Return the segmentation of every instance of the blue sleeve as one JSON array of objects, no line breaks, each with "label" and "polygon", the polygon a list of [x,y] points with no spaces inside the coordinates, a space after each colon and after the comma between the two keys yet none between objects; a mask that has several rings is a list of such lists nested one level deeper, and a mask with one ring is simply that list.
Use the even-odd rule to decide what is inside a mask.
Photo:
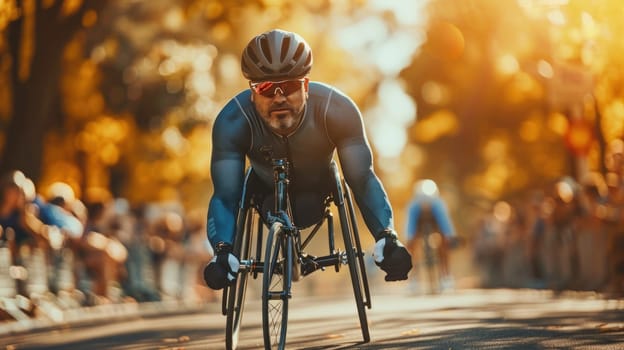
[{"label": "blue sleeve", "polygon": [[372,153],[365,134],[361,115],[356,105],[344,95],[335,91],[330,102],[326,119],[328,133],[332,141],[336,146],[344,176],[353,191],[354,197],[370,232],[375,237],[386,228],[394,229],[393,214],[388,197],[380,181],[374,172],[373,165]]},{"label": "blue sleeve", "polygon": [[408,241],[409,240],[416,236],[417,231],[418,227],[418,221],[420,214],[420,206],[418,201],[414,200],[410,204],[408,208],[407,217],[406,231],[405,233]]},{"label": "blue sleeve", "polygon": [[61,208],[52,204],[45,204],[40,207],[39,219],[45,224],[55,226],[62,229],[73,238],[78,238],[83,235],[84,227],[82,223],[77,218],[66,212]]},{"label": "blue sleeve", "polygon": [[441,232],[443,234],[448,237],[449,236],[455,236],[455,229],[453,225],[447,208],[445,203],[442,199],[438,198],[432,202],[432,213]]},{"label": "blue sleeve", "polygon": [[212,134],[211,174],[214,190],[209,205],[207,221],[208,238],[213,247],[219,242],[233,243],[239,201],[241,197],[244,178],[245,157],[250,143],[250,130],[248,122],[234,101],[230,101],[217,117]]}]

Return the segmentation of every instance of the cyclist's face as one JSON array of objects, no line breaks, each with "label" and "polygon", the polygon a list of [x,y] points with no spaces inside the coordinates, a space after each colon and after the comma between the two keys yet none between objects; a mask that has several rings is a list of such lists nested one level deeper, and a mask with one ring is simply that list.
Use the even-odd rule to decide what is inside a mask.
[{"label": "cyclist's face", "polygon": [[301,82],[300,88],[286,95],[283,92],[279,87],[274,90],[275,94],[271,98],[257,92],[252,88],[252,100],[259,115],[270,128],[275,132],[282,135],[287,135],[293,132],[297,127],[303,116],[303,111],[308,95],[308,77]]}]

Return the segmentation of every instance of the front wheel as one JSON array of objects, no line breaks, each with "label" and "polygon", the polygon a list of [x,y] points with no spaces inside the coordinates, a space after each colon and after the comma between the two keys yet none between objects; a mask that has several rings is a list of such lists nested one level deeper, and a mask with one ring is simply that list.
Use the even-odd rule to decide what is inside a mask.
[{"label": "front wheel", "polygon": [[[223,303],[226,312],[226,349],[231,350],[236,349],[238,342],[244,308],[245,297],[248,279],[250,271],[245,269],[241,269],[238,274],[236,282],[231,286],[225,288]],[[234,253],[241,261],[250,259],[250,253],[252,234],[253,213],[251,209],[246,209],[239,219],[234,248]]]},{"label": "front wheel", "polygon": [[292,272],[292,238],[286,234],[281,223],[277,222],[272,225],[267,237],[263,274],[262,307],[263,332],[265,349],[284,349],[286,341],[288,313],[288,304],[290,296],[290,291]]},{"label": "front wheel", "polygon": [[226,323],[226,349],[236,349],[238,341],[244,306],[247,281],[249,273],[246,271],[241,271],[238,275],[236,284],[228,289],[228,300],[229,302]]}]

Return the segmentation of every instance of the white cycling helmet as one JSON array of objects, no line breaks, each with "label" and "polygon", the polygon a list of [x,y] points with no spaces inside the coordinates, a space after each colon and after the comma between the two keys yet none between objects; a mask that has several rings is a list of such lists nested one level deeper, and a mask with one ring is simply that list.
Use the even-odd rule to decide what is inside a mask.
[{"label": "white cycling helmet", "polygon": [[429,179],[424,179],[416,182],[414,186],[414,196],[439,197],[439,192],[437,184],[433,180]]}]

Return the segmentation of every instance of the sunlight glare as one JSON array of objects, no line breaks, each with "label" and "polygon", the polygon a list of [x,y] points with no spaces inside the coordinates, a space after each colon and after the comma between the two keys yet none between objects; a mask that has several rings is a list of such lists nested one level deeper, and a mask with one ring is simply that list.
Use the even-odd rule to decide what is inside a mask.
[{"label": "sunlight glare", "polygon": [[404,32],[402,33],[395,33],[384,40],[375,51],[373,58],[374,62],[385,75],[396,75],[405,67],[410,64],[412,56],[416,52],[417,48],[421,46],[424,41],[424,35],[417,36]]},{"label": "sunlight glare", "polygon": [[343,48],[350,51],[356,51],[370,46],[375,43],[383,42],[387,35],[388,30],[382,18],[369,17],[342,29],[337,33],[338,41]]},{"label": "sunlight glare", "polygon": [[554,73],[552,65],[548,62],[544,60],[540,60],[538,63],[538,73],[543,77],[549,79],[553,77]]},{"label": "sunlight glare", "polygon": [[380,86],[378,104],[367,111],[367,115],[372,124],[371,133],[372,140],[375,147],[381,156],[388,157],[394,157],[399,155],[407,143],[406,127],[412,123],[416,115],[416,107],[410,96],[405,93],[397,80],[386,79]]},{"label": "sunlight glare", "polygon": [[405,25],[417,25],[422,23],[426,20],[425,15],[426,13],[425,8],[431,0],[395,0],[391,1],[383,0],[372,0],[370,3],[372,7],[381,10],[388,10],[392,12],[400,24]]},{"label": "sunlight glare", "polygon": [[493,212],[494,216],[497,220],[502,222],[506,222],[510,219],[512,211],[512,209],[508,202],[503,201],[499,201],[494,205]]},{"label": "sunlight glare", "polygon": [[509,54],[505,54],[498,58],[496,67],[499,73],[503,75],[511,75],[519,71],[519,64],[517,60],[513,55]]},{"label": "sunlight glare", "polygon": [[562,26],[566,24],[566,19],[564,13],[560,10],[553,10],[549,12],[548,11],[547,17],[548,19],[553,25]]}]

